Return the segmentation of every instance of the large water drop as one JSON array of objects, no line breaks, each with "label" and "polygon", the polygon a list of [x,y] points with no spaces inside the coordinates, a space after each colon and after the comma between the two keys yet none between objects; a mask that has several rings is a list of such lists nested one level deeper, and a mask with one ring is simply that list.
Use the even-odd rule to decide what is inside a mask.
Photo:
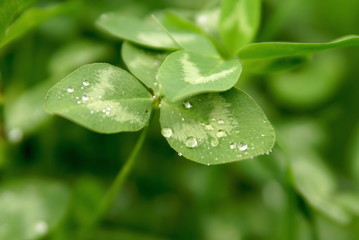
[{"label": "large water drop", "polygon": [[164,128],[160,130],[162,131],[161,132],[164,137],[167,138],[171,137],[173,134],[173,132],[171,128]]},{"label": "large water drop", "polygon": [[188,137],[185,142],[185,145],[190,148],[193,148],[198,146],[198,142],[196,138],[192,137]]},{"label": "large water drop", "polygon": [[246,151],[248,149],[248,145],[244,142],[241,142],[237,144],[238,149],[241,151]]}]

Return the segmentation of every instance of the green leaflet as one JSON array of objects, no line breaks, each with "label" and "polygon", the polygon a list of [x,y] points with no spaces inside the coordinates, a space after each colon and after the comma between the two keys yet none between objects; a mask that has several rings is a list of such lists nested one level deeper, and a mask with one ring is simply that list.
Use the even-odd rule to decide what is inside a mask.
[{"label": "green leaflet", "polygon": [[112,133],[126,131],[138,131],[146,125],[149,119],[152,105],[152,97],[144,87],[130,74],[124,70],[105,63],[94,63],[85,65],[78,69],[56,84],[47,94],[45,107],[47,111],[57,114],[76,122],[94,131],[105,133]]},{"label": "green leaflet", "polygon": [[23,14],[9,27],[0,43],[0,48],[11,42],[22,35],[36,27],[50,18],[66,12],[72,10],[75,6],[75,2],[68,2],[63,4],[60,4],[54,7],[46,9],[42,9],[34,8],[30,9]]},{"label": "green leaflet", "polygon": [[218,56],[217,52],[211,41],[204,36],[195,32],[179,30],[177,29],[163,29],[154,19],[152,24],[147,21],[142,21],[136,18],[121,15],[113,13],[108,13],[101,16],[97,23],[100,28],[113,35],[122,39],[127,40],[146,47],[165,50],[177,50],[182,48],[191,51],[211,56]]},{"label": "green leaflet", "polygon": [[126,41],[122,46],[122,57],[126,65],[132,74],[145,84],[148,88],[153,89],[156,94],[158,91],[158,87],[157,76],[159,68],[164,60],[167,56],[168,52],[159,51],[144,49],[137,46]]},{"label": "green leaflet", "polygon": [[301,43],[279,42],[271,42],[255,43],[249,44],[240,49],[238,53],[239,58],[244,61],[247,60],[267,58],[274,58],[303,55],[334,48],[342,47],[359,45],[359,36],[355,35],[348,35],[350,36],[345,36],[333,41],[325,43]]},{"label": "green leaflet", "polygon": [[0,226],[2,226],[0,233],[0,239],[32,240],[42,238],[49,232],[56,227],[68,208],[70,201],[68,189],[61,184],[47,180],[45,181],[27,179],[26,181],[19,181],[9,184],[3,185],[0,189]]},{"label": "green leaflet", "polygon": [[183,102],[177,103],[170,103],[162,100],[160,120],[163,135],[165,136],[171,147],[188,159],[204,164],[219,164],[231,162],[249,158],[269,152],[273,146],[275,138],[275,134],[273,129],[263,112],[255,102],[245,93],[237,89],[232,89],[226,92],[202,94],[191,98]]},{"label": "green leaflet", "polygon": [[235,55],[242,46],[251,42],[252,42],[257,32],[260,23],[261,1],[259,0],[223,0],[221,8],[221,12],[219,26],[219,31],[221,39],[229,55],[231,56]]},{"label": "green leaflet", "polygon": [[195,94],[206,92],[215,92],[228,90],[236,83],[240,75],[242,69],[238,60],[236,59],[225,61],[218,58],[212,58],[204,56],[187,51],[182,50],[173,53],[168,56],[160,68],[158,75],[158,80],[161,85],[161,92],[167,101],[175,102]]}]

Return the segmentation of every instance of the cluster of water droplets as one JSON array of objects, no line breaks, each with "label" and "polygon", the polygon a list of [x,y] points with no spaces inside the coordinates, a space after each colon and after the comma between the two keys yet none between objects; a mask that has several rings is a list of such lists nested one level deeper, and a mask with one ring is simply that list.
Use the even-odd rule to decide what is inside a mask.
[{"label": "cluster of water droplets", "polygon": [[[78,97],[75,97],[77,105],[78,104],[79,104],[87,102],[90,98],[90,97],[86,95],[82,95],[81,97],[77,96]],[[70,94],[74,93],[76,92],[75,88],[71,87],[68,87],[66,90],[67,93]],[[91,84],[87,81],[83,81],[82,84],[83,85],[79,88],[82,90],[86,87],[87,87]]]}]

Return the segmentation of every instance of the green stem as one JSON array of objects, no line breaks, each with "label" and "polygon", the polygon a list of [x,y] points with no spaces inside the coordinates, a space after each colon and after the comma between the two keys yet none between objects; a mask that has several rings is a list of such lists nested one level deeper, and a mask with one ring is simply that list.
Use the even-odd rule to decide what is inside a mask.
[{"label": "green stem", "polygon": [[81,237],[86,239],[89,233],[89,230],[94,229],[99,222],[111,207],[115,200],[124,183],[128,177],[132,170],[141,149],[145,141],[146,137],[148,133],[149,126],[146,126],[142,131],[132,152],[121,169],[116,176],[116,177],[108,191],[106,193],[95,212],[93,217],[86,225],[81,233]]}]

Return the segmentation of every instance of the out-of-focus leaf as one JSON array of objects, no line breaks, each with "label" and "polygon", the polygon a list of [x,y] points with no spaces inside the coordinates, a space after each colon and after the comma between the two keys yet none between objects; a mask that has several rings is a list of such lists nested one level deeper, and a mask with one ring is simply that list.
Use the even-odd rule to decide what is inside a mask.
[{"label": "out-of-focus leaf", "polygon": [[35,0],[0,0],[0,43],[2,39],[8,26],[10,25],[16,16],[17,15],[31,5],[37,1]]},{"label": "out-of-focus leaf", "polygon": [[98,42],[87,40],[76,40],[65,45],[56,52],[51,59],[49,63],[49,70],[52,76],[60,76],[68,73],[85,64],[91,63],[97,61],[105,60],[109,56],[113,50],[107,45]]},{"label": "out-of-focus leaf", "polygon": [[146,49],[141,48],[137,46],[126,41],[122,47],[122,56],[125,63],[131,73],[135,76],[149,88],[154,90],[154,92],[158,93],[158,72],[159,68],[165,59],[168,55],[168,52],[158,51]]},{"label": "out-of-focus leaf", "polygon": [[43,107],[43,103],[46,93],[53,83],[51,81],[47,81],[29,90],[23,94],[13,102],[6,105],[5,112],[5,126],[9,142],[17,142],[21,140],[22,136],[27,134],[35,130],[43,121],[47,119],[49,115],[44,112]]},{"label": "out-of-focus leaf", "polygon": [[259,26],[260,20],[261,4],[261,0],[223,0],[221,7],[221,12],[219,26],[219,30],[221,39],[230,56],[235,55],[242,46],[251,42],[252,42],[257,32]]},{"label": "out-of-focus leaf", "polygon": [[0,42],[0,48],[4,46],[27,32],[31,30],[40,24],[53,17],[67,12],[71,10],[76,6],[74,1],[70,1],[72,2],[67,2],[47,9],[43,9],[35,8],[30,9],[23,14],[8,28]]},{"label": "out-of-focus leaf", "polygon": [[160,67],[158,75],[158,81],[161,85],[160,91],[168,101],[175,102],[183,99],[189,96],[205,92],[215,92],[228,90],[236,83],[240,75],[242,68],[238,60],[234,59],[226,61],[218,58],[213,58],[207,57],[187,51],[183,50],[181,51],[177,51],[169,55]]},{"label": "out-of-focus leaf", "polygon": [[0,188],[0,239],[28,240],[37,239],[46,235],[56,226],[65,214],[69,204],[69,193],[66,187],[59,183],[50,181],[30,180],[28,179],[4,185]]},{"label": "out-of-focus leaf", "polygon": [[162,100],[160,121],[162,129],[162,133],[172,147],[178,152],[188,159],[204,164],[221,164],[250,158],[267,153],[270,151],[273,146],[275,137],[274,131],[267,118],[259,107],[248,95],[241,91],[236,89],[232,89],[226,92],[202,94],[188,99],[182,103],[170,103]]},{"label": "out-of-focus leaf", "polygon": [[135,78],[126,71],[112,65],[103,63],[96,63],[83,66],[75,71],[59,82],[52,88],[48,92],[45,105],[46,110],[69,119],[90,129],[102,133],[113,133],[125,131],[138,131],[146,125],[149,119],[152,106],[152,98],[144,86]]},{"label": "out-of-focus leaf", "polygon": [[335,52],[329,52],[323,53],[317,55],[313,62],[306,65],[301,69],[297,71],[291,71],[274,75],[270,77],[269,88],[272,92],[273,97],[275,98],[283,105],[296,108],[312,108],[325,101],[333,95],[337,91],[340,84],[343,79],[342,75],[345,66],[344,61],[339,54],[335,54]]},{"label": "out-of-focus leaf", "polygon": [[152,22],[146,21],[142,21],[136,18],[125,16],[113,13],[102,14],[100,19],[97,21],[97,25],[102,29],[111,34],[122,39],[130,41],[140,45],[152,48],[166,50],[176,50],[182,48],[191,51],[203,54],[203,55],[218,56],[217,52],[211,41],[204,36],[195,32],[178,30],[167,29],[167,33],[154,19]]},{"label": "out-of-focus leaf", "polygon": [[312,207],[325,216],[341,224],[347,224],[351,219],[351,214],[340,204],[335,199],[338,193],[337,186],[334,176],[325,164],[316,150],[316,146],[323,140],[323,129],[318,125],[312,122],[304,121],[297,121],[282,126],[279,131],[279,136],[283,137],[280,141],[287,154],[290,159],[291,170],[293,174],[294,187]]},{"label": "out-of-focus leaf", "polygon": [[303,55],[325,50],[342,47],[359,45],[359,36],[355,35],[348,35],[350,36],[345,36],[327,43],[302,43],[280,42],[269,42],[255,43],[249,44],[240,49],[238,55],[241,60],[245,60],[267,58],[274,58],[294,56]]}]

